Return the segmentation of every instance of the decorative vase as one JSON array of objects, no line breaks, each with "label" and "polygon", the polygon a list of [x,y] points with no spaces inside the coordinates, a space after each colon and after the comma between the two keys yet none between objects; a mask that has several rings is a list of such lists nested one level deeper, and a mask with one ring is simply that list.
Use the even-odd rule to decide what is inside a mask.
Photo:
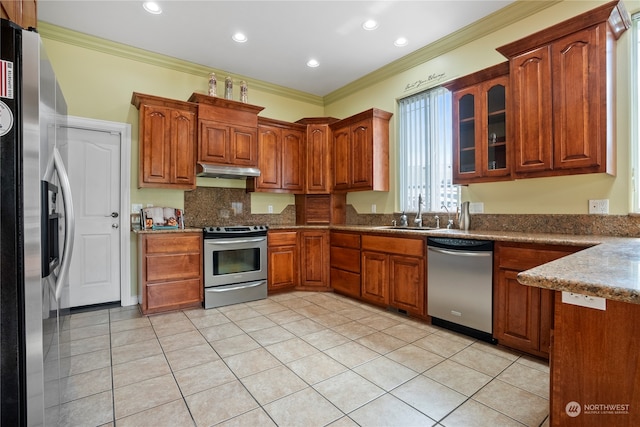
[{"label": "decorative vase", "polygon": [[229,100],[233,99],[233,82],[231,77],[227,76],[225,80],[225,99],[229,99]]},{"label": "decorative vase", "polygon": [[208,95],[211,96],[216,97],[217,95],[217,81],[215,73],[210,73],[209,75],[208,90]]},{"label": "decorative vase", "polygon": [[248,101],[248,87],[246,81],[241,81],[240,88],[240,102],[247,103]]}]

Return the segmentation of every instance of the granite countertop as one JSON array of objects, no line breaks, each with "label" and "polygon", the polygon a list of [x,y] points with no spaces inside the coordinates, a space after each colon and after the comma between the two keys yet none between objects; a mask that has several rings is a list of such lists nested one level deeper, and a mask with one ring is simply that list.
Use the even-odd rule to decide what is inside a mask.
[{"label": "granite countertop", "polygon": [[640,239],[597,235],[580,235],[486,231],[463,230],[398,228],[361,226],[332,226],[331,229],[361,231],[400,235],[413,235],[468,238],[473,239],[483,239],[496,241],[581,246],[585,249],[557,260],[542,265],[518,274],[518,281],[524,285],[562,291],[566,291],[624,302],[640,304]]},{"label": "granite countertop", "polygon": [[193,232],[197,232],[202,233],[202,228],[196,228],[186,227],[183,229],[163,229],[151,230],[153,229],[145,230],[131,230],[135,234],[149,234],[170,233],[178,233]]},{"label": "granite countertop", "polygon": [[[451,237],[509,242],[578,246],[586,249],[518,274],[518,281],[524,285],[561,291],[565,291],[631,303],[640,304],[640,238],[619,237],[599,235],[580,235],[564,234],[461,230],[457,229],[407,228],[384,226],[357,225],[308,226],[306,225],[280,225],[268,227],[273,230],[322,229],[363,232],[372,232],[397,236],[438,237]],[[134,233],[201,232],[202,228],[186,228],[179,230],[138,230]]]},{"label": "granite countertop", "polygon": [[518,281],[525,285],[562,291],[572,292],[624,302],[640,304],[640,238],[611,238],[598,245],[518,274]]}]

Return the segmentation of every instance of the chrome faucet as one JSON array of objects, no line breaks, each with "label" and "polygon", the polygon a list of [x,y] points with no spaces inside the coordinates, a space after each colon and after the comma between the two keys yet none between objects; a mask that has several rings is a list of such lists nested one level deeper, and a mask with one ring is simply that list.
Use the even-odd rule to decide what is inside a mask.
[{"label": "chrome faucet", "polygon": [[421,193],[420,195],[419,193],[418,202],[418,211],[414,220],[414,223],[416,227],[422,227],[422,206],[423,202]]},{"label": "chrome faucet", "polygon": [[444,204],[440,207],[443,208],[447,213],[448,220],[447,229],[451,229],[453,226],[454,221],[451,218],[450,213],[447,207]]}]

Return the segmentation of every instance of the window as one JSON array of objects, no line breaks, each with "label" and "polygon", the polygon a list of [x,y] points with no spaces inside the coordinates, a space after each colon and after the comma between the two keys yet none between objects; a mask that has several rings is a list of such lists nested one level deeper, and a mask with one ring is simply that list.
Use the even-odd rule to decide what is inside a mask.
[{"label": "window", "polygon": [[418,212],[418,198],[421,194],[424,200],[423,211],[443,211],[442,206],[446,206],[450,212],[454,212],[459,203],[460,197],[459,187],[452,184],[452,99],[450,91],[439,87],[399,100],[399,162],[400,210],[407,212]]},{"label": "window", "polygon": [[633,195],[633,205],[631,210],[636,213],[640,213],[640,178],[638,175],[640,168],[640,81],[640,13],[637,13],[632,16],[632,31],[631,38],[632,42],[631,69],[632,100],[631,113],[631,143],[632,167],[631,171]]}]

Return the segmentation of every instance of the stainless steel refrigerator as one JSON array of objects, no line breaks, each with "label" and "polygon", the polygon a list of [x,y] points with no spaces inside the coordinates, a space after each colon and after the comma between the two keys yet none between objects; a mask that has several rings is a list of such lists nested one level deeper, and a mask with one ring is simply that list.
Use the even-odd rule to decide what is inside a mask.
[{"label": "stainless steel refrigerator", "polygon": [[70,331],[68,310],[69,304],[60,300],[68,283],[68,271],[72,250],[74,221],[69,182],[63,165],[68,147],[62,126],[66,121],[66,103],[36,32],[24,30],[9,21],[1,20],[0,49],[0,341],[0,425],[11,426],[59,425],[60,410],[70,366]]}]

